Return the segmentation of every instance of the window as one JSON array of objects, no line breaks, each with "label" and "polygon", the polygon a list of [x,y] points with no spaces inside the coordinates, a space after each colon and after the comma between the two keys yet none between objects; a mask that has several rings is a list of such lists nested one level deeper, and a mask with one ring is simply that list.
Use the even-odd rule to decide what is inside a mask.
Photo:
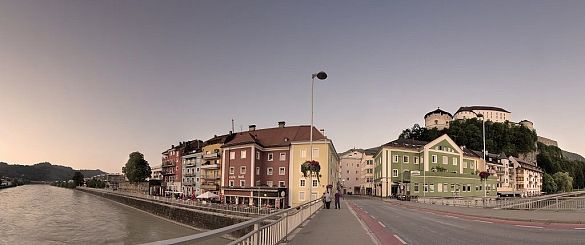
[{"label": "window", "polygon": [[432,163],[437,163],[437,156],[436,155],[432,155]]},{"label": "window", "polygon": [[414,183],[414,192],[417,192],[418,194],[419,190],[419,183]]},{"label": "window", "polygon": [[279,175],[285,175],[286,171],[285,167],[279,167]]},{"label": "window", "polygon": [[241,152],[241,159],[245,159],[246,157],[246,152],[247,151],[243,150]]},{"label": "window", "polygon": [[299,201],[305,201],[305,192],[301,192],[303,191],[299,192]]},{"label": "window", "polygon": [[280,153],[280,157],[279,160],[281,161],[285,161],[286,159],[286,153]]},{"label": "window", "polygon": [[318,186],[318,182],[315,178],[313,181],[312,179],[312,185],[313,187],[317,187]]},{"label": "window", "polygon": [[393,169],[392,172],[392,177],[398,177],[398,169]]},{"label": "window", "polygon": [[301,179],[300,182],[300,187],[305,187],[306,185],[306,181],[303,179]]},{"label": "window", "polygon": [[319,157],[319,149],[318,148],[314,148],[313,151],[313,158],[318,157]]},{"label": "window", "polygon": [[241,166],[240,169],[240,174],[246,174],[246,166]]},{"label": "window", "polygon": [[444,164],[448,164],[448,157],[447,156],[443,156],[442,159],[442,163]]},{"label": "window", "polygon": [[259,175],[260,173],[260,167],[256,167],[256,175]]},{"label": "window", "polygon": [[273,161],[273,153],[268,153],[267,160],[269,161]]},{"label": "window", "polygon": [[256,159],[258,159],[259,161],[260,157],[260,152],[258,151],[256,151]]},{"label": "window", "polygon": [[430,192],[434,192],[435,190],[435,189],[434,186],[435,188],[434,184],[430,184]]},{"label": "window", "polygon": [[234,180],[229,180],[229,187],[234,187]]},{"label": "window", "polygon": [[403,163],[409,163],[409,156],[403,156]]},{"label": "window", "polygon": [[287,186],[285,186],[285,181],[279,181],[279,187],[283,188]]},{"label": "window", "polygon": [[437,186],[437,191],[439,192],[443,192],[443,188],[442,183],[438,183]]},{"label": "window", "polygon": [[268,181],[266,182],[268,187],[273,187],[273,181]]},{"label": "window", "polygon": [[306,158],[307,153],[306,155],[306,149],[301,149],[300,152],[301,158]]},{"label": "window", "polygon": [[453,165],[457,165],[458,163],[458,158],[454,157],[453,160]]},{"label": "window", "polygon": [[399,161],[400,156],[398,155],[394,155],[393,161],[394,163],[398,163]]},{"label": "window", "polygon": [[465,161],[461,162],[463,163],[463,168],[468,168],[468,163]]},{"label": "window", "polygon": [[413,157],[413,163],[415,164],[419,164],[419,157],[415,157],[417,156]]},{"label": "window", "polygon": [[424,192],[428,192],[429,191],[428,186],[428,184],[424,184]]},{"label": "window", "polygon": [[268,167],[267,170],[267,175],[273,175],[273,168],[272,167]]},{"label": "window", "polygon": [[451,193],[452,192],[456,191],[455,190],[455,184],[450,184]]},{"label": "window", "polygon": [[234,167],[230,167],[229,169],[229,173],[232,174],[236,173],[235,172],[235,168]]},{"label": "window", "polygon": [[240,180],[240,187],[244,187],[245,185],[245,180]]},{"label": "window", "polygon": [[235,159],[235,152],[230,152],[230,159]]}]

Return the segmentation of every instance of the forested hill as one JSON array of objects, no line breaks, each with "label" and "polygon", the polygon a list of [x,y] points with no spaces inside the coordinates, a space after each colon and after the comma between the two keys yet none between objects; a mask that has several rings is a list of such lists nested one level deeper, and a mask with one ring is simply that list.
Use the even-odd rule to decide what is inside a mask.
[{"label": "forested hill", "polygon": [[76,171],[80,171],[86,177],[92,177],[100,174],[104,174],[104,172],[98,169],[96,170],[74,170],[73,168],[64,166],[57,165],[53,165],[47,162],[40,163],[32,165],[19,165],[15,164],[13,165],[2,162],[0,162],[0,176],[15,178],[21,178],[26,180],[35,181],[48,181],[67,180],[71,179],[75,172]]}]

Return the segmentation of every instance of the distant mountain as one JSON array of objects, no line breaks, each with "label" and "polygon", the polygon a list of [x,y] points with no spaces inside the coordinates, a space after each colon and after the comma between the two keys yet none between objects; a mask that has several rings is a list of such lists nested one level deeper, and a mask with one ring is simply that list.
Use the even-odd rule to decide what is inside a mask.
[{"label": "distant mountain", "polygon": [[562,154],[563,158],[564,158],[571,161],[578,161],[585,162],[585,157],[582,156],[576,153],[569,152],[564,150],[562,150]]},{"label": "distant mountain", "polygon": [[68,167],[57,165],[53,165],[47,162],[40,163],[32,165],[16,165],[18,164],[11,165],[0,161],[0,176],[4,176],[14,178],[22,178],[27,180],[36,181],[48,181],[67,180],[71,179],[75,172],[76,171],[81,171],[84,175],[84,177],[92,177],[101,174],[106,173],[98,169],[99,170],[75,170],[70,167]]}]

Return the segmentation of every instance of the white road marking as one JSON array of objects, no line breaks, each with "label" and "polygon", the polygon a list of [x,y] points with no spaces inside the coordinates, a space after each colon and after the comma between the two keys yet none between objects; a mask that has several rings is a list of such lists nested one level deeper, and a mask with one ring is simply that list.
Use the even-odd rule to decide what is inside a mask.
[{"label": "white road marking", "polygon": [[492,224],[494,222],[479,220],[471,220],[474,221],[479,222]]},{"label": "white road marking", "polygon": [[371,215],[370,216],[371,218],[375,219],[377,218]]},{"label": "white road marking", "polygon": [[514,226],[528,228],[534,228],[541,229],[544,227],[534,226],[530,226],[520,225],[516,225]]},{"label": "white road marking", "polygon": [[576,230],[585,230],[585,227],[576,227],[578,228],[573,228]]},{"label": "white road marking", "polygon": [[444,215],[445,217],[456,218],[454,219],[459,219],[459,217],[448,215]]},{"label": "white road marking", "polygon": [[407,244],[405,241],[398,236],[396,235],[393,236],[398,239],[402,244]]},{"label": "white road marking", "polygon": [[368,214],[368,212],[364,210],[364,213]]},{"label": "white road marking", "polygon": [[377,222],[383,227],[387,227],[380,221]]}]

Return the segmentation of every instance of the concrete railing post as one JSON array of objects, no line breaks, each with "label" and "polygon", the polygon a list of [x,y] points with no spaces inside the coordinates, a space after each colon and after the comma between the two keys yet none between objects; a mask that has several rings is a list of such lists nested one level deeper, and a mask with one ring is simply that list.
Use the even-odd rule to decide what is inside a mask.
[{"label": "concrete railing post", "polygon": [[252,237],[252,244],[257,245],[259,245],[259,224],[257,223],[255,224],[254,225],[254,235]]}]

